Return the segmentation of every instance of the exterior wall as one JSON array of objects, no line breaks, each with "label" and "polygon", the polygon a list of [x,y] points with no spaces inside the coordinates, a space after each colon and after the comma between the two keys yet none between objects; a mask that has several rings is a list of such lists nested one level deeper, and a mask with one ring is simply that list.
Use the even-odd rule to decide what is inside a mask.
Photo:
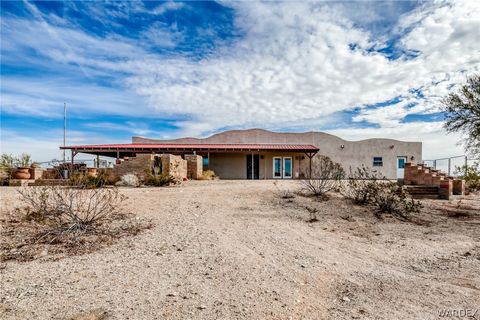
[{"label": "exterior wall", "polygon": [[[209,169],[214,171],[216,175],[223,179],[247,179],[247,171],[246,166],[247,156],[252,153],[246,152],[244,153],[211,153],[209,161]],[[293,153],[269,152],[255,152],[260,156],[259,163],[259,179],[273,179],[273,157],[292,157],[292,178],[299,177],[301,173],[301,162],[308,162],[308,158],[306,156],[302,161],[303,154]]]},{"label": "exterior wall", "polygon": [[145,173],[150,171],[153,165],[153,154],[139,154],[135,157],[129,158],[116,165],[113,169],[112,174],[118,177],[125,175],[130,173],[135,174],[140,177],[143,177],[147,174]]},{"label": "exterior wall", "polygon": [[[396,179],[397,165],[397,157],[406,156],[408,162],[421,163],[422,159],[422,142],[407,142],[390,139],[370,139],[358,141],[347,141],[333,135],[319,132],[291,133],[279,133],[258,129],[236,130],[228,131],[200,139],[194,138],[185,138],[170,140],[157,140],[138,137],[132,137],[132,143],[216,143],[220,144],[224,143],[231,144],[239,143],[266,144],[310,144],[316,146],[320,149],[318,155],[324,155],[341,164],[347,173],[350,168],[354,169],[363,165],[373,168],[390,179]],[[211,153],[212,162],[209,167],[216,172],[221,178],[228,179],[235,178],[246,179],[246,158],[244,154],[223,154]],[[264,164],[264,159],[260,159],[260,178],[264,170],[263,177],[271,178],[272,172],[272,158]],[[301,173],[300,161],[303,165],[303,171],[308,173],[308,157],[303,160],[295,159],[293,165],[295,178],[295,168],[299,167]],[[383,157],[383,167],[373,167],[373,157]]]}]

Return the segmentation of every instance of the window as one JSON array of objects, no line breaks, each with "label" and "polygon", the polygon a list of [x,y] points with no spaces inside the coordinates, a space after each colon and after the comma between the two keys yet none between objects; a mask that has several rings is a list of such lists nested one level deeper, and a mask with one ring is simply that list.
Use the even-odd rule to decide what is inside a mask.
[{"label": "window", "polygon": [[209,158],[207,157],[203,157],[202,159],[203,167],[208,167],[209,165]]},{"label": "window", "polygon": [[373,166],[375,167],[379,167],[383,166],[383,158],[381,157],[373,157]]}]

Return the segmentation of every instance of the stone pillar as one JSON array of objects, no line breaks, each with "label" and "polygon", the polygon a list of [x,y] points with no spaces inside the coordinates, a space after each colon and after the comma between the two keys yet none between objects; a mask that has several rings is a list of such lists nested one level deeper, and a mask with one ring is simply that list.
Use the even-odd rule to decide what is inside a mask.
[{"label": "stone pillar", "polygon": [[202,177],[203,175],[203,160],[202,156],[196,155],[184,155],[185,159],[187,162],[187,175],[188,179],[198,179]]}]

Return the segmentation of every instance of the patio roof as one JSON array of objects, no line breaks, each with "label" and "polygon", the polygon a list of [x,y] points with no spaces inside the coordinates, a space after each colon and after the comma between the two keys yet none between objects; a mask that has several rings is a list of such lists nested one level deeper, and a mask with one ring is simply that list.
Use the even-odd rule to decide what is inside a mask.
[{"label": "patio roof", "polygon": [[296,144],[183,144],[163,143],[161,144],[111,144],[89,145],[77,145],[61,147],[59,148],[70,150],[75,153],[84,153],[116,157],[119,156],[132,156],[138,153],[174,153],[199,152],[248,152],[271,151],[285,151],[290,152],[317,153],[320,149],[312,145]]}]

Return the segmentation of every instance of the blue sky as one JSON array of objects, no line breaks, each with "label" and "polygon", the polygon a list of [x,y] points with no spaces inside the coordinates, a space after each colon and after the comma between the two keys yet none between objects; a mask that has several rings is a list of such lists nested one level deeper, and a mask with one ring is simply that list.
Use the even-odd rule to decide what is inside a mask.
[{"label": "blue sky", "polygon": [[442,127],[442,115],[439,111],[439,100],[480,69],[480,6],[476,1],[436,2],[403,1],[321,2],[159,2],[155,1],[69,2],[1,1],[1,152],[15,153],[30,152],[38,162],[60,157],[58,146],[62,143],[63,103],[68,105],[68,144],[129,142],[132,135],[165,138],[185,136],[205,136],[225,129],[258,127],[286,131],[323,130],[349,140],[382,137],[424,142],[424,158],[462,154],[458,135],[446,135]]}]

